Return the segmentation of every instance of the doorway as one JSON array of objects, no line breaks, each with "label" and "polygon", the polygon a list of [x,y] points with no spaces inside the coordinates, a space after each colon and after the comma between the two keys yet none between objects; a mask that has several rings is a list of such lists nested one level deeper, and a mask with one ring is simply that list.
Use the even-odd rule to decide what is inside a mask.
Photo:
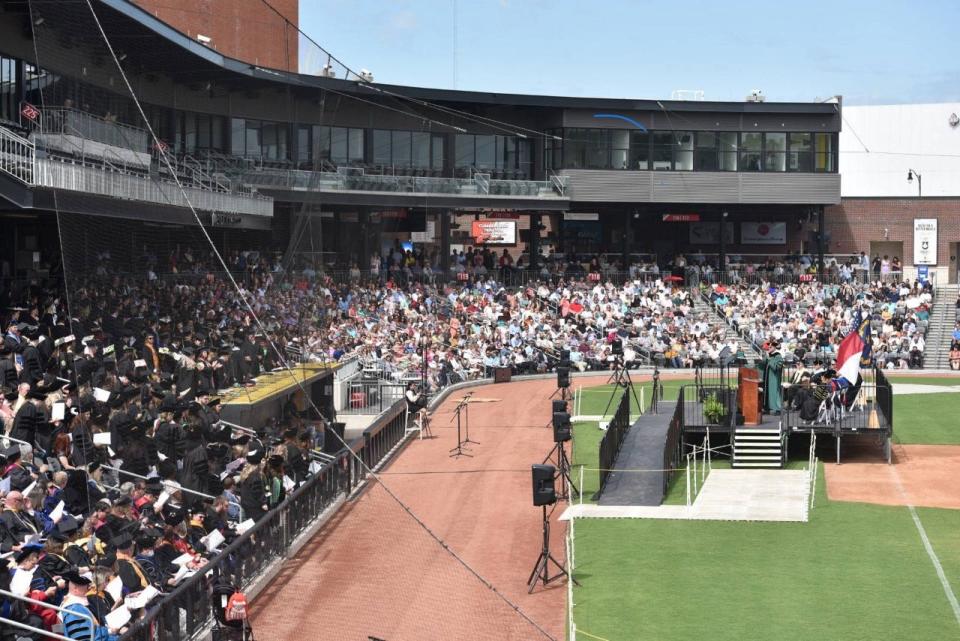
[{"label": "doorway", "polygon": [[952,242],[949,244],[948,271],[948,284],[955,284],[960,283],[960,242]]}]

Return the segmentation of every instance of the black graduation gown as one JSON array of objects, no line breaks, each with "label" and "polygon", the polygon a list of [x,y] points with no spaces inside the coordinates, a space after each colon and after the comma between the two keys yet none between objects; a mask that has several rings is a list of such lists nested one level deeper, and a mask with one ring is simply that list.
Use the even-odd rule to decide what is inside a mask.
[{"label": "black graduation gown", "polygon": [[247,517],[257,521],[266,513],[262,506],[268,504],[268,495],[266,489],[264,478],[261,472],[257,470],[240,482],[240,501],[242,509]]},{"label": "black graduation gown", "polygon": [[26,537],[41,533],[43,529],[33,516],[26,512],[4,509],[0,514],[0,552],[5,553],[11,551],[13,546],[21,545]]},{"label": "black graduation gown", "polygon": [[150,584],[150,580],[146,572],[142,569],[137,561],[130,559],[117,559],[117,565],[118,573],[123,585],[129,592],[138,592],[146,588]]},{"label": "black graduation gown", "polygon": [[0,358],[0,386],[15,388],[19,381],[19,377],[12,356],[10,357]]},{"label": "black graduation gown", "polygon": [[33,444],[36,438],[37,423],[42,417],[40,412],[33,402],[28,401],[22,405],[15,416],[13,429],[10,434],[11,437]]},{"label": "black graduation gown", "polygon": [[[201,442],[196,444],[184,455],[183,467],[181,475],[181,482],[184,487],[198,492],[207,493],[206,483],[209,469],[205,445]],[[190,498],[185,497],[186,501],[192,503],[197,497],[190,494]]]}]

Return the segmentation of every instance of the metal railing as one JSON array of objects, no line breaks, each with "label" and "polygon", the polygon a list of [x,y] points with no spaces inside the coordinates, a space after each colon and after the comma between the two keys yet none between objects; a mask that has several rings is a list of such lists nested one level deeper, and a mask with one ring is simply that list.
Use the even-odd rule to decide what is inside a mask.
[{"label": "metal railing", "polygon": [[352,171],[313,171],[289,169],[264,169],[248,169],[242,175],[242,180],[248,184],[266,188],[279,188],[295,190],[340,191],[369,191],[393,193],[414,193],[467,196],[503,196],[545,199],[565,198],[554,189],[553,183],[549,181],[515,180],[490,180],[488,174],[476,174],[471,178],[456,178],[376,174],[367,174],[360,168],[344,168]]},{"label": "metal railing", "polygon": [[[193,575],[180,584],[155,607],[149,609],[144,617],[136,621],[122,637],[121,641],[178,641],[195,638],[214,621],[214,609],[222,609],[220,596],[211,588],[216,585],[226,585],[243,590],[272,565],[286,557],[295,539],[309,529],[317,518],[341,496],[352,493],[365,478],[367,468],[376,469],[404,437],[404,407],[399,402],[364,431],[364,435],[338,454],[249,530],[239,536]],[[358,462],[354,453],[363,461],[363,466]]]},{"label": "metal railing", "polygon": [[340,414],[380,414],[404,398],[405,386],[401,383],[394,383],[383,380],[366,380],[358,377],[341,386],[342,402]]},{"label": "metal railing", "polygon": [[46,107],[41,110],[37,126],[42,134],[61,133],[80,136],[85,139],[142,153],[148,152],[150,138],[149,132],[143,129],[120,123],[90,113],[67,107]]},{"label": "metal railing", "polygon": [[670,421],[664,446],[663,467],[663,491],[665,496],[682,455],[682,449],[684,425],[684,404],[685,388],[681,387],[678,393],[678,399]]},{"label": "metal railing", "polygon": [[[134,175],[49,159],[34,159],[35,170],[32,183],[37,186],[96,194],[120,199],[164,204],[186,208],[187,203],[176,184]],[[262,216],[273,216],[273,199],[265,196],[215,192],[184,186],[184,190],[190,202],[198,210],[215,212],[240,213]]]},{"label": "metal railing", "polygon": [[14,133],[6,128],[0,127],[0,171],[26,184],[32,184],[34,175],[35,147],[33,142]]},{"label": "metal railing", "polygon": [[599,445],[599,487],[593,499],[598,500],[603,492],[605,485],[614,466],[624,439],[631,425],[630,420],[630,404],[631,395],[625,389],[621,394],[617,408]]},{"label": "metal railing", "polygon": [[[737,408],[735,390],[732,386],[724,384],[703,384],[705,385],[685,386],[681,388],[686,391],[681,402],[683,423],[685,428],[699,428],[729,429],[733,424]],[[704,406],[709,401],[719,402],[724,412],[719,416],[708,416]]]}]

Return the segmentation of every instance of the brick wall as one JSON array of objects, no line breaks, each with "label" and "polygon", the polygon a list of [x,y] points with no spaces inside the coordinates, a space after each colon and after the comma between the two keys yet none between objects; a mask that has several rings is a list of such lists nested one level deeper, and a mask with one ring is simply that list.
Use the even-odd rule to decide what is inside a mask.
[{"label": "brick wall", "polygon": [[298,0],[271,0],[271,4],[294,25],[290,26],[264,3],[257,0],[132,0],[149,13],[195,40],[198,33],[211,38],[212,42],[208,46],[225,55],[265,67],[295,71],[298,67],[298,34],[295,28],[298,23]]},{"label": "brick wall", "polygon": [[902,261],[905,266],[913,266],[913,222],[915,218],[934,218],[938,220],[938,244],[937,253],[938,267],[942,269],[950,267],[956,272],[956,261],[951,261],[951,244],[960,242],[960,198],[889,199],[873,198],[844,198],[840,205],[827,207],[825,214],[827,229],[831,236],[830,253],[850,253],[869,252],[871,240],[876,243],[885,241],[902,242]]}]

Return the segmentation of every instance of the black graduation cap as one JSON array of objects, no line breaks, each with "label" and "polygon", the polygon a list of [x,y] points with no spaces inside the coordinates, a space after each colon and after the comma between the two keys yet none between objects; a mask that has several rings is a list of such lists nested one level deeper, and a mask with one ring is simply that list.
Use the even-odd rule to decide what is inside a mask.
[{"label": "black graduation cap", "polygon": [[166,524],[172,527],[175,527],[181,523],[186,518],[187,510],[183,507],[175,507],[167,503],[162,510],[163,514],[163,519]]},{"label": "black graduation cap", "polygon": [[31,389],[27,394],[27,398],[34,400],[44,401],[46,399],[48,392],[41,391],[36,389]]},{"label": "black graduation cap", "polygon": [[92,580],[84,576],[80,575],[78,571],[72,569],[60,575],[64,579],[71,583],[78,585],[86,586],[91,584]]},{"label": "black graduation cap", "polygon": [[128,548],[133,544],[134,540],[129,532],[124,531],[109,540],[109,545],[118,550],[123,550]]},{"label": "black graduation cap", "polygon": [[116,563],[116,556],[113,552],[100,556],[96,559],[95,564],[96,566],[102,568],[113,568]]},{"label": "black graduation cap", "polygon": [[4,452],[8,465],[21,458],[22,454],[21,450],[19,445],[13,445],[8,447]]}]

